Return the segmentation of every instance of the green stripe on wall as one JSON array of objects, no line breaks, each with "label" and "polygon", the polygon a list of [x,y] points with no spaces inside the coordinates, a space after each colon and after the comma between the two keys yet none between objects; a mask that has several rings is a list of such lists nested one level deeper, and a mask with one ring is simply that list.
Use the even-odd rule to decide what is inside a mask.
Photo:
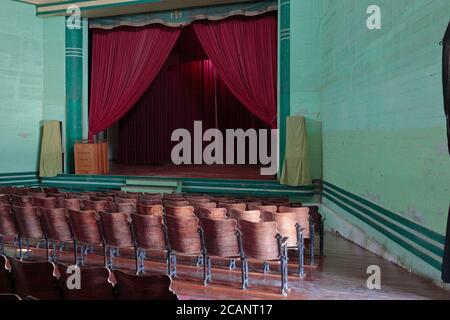
[{"label": "green stripe on wall", "polygon": [[442,244],[446,243],[445,242],[445,236],[442,235],[424,227],[405,218],[397,214],[382,207],[367,200],[340,188],[328,182],[323,181],[324,186],[331,188],[364,205],[385,216],[402,224],[407,227],[417,231],[422,234]]},{"label": "green stripe on wall", "polygon": [[385,228],[375,223],[371,220],[365,216],[359,213],[355,210],[329,194],[328,195],[329,190],[324,190],[324,197],[331,201],[342,209],[364,222],[371,227],[384,235],[388,238],[401,246],[413,254],[433,267],[438,270],[441,270],[442,265],[441,262],[435,259],[420,251],[416,248],[407,242],[397,236],[393,233],[389,231]]},{"label": "green stripe on wall", "polygon": [[354,202],[347,199],[333,191],[325,186],[324,191],[329,194],[343,202],[351,206],[358,211],[363,213],[369,217],[395,232],[412,241],[416,243],[425,249],[441,257],[443,256],[443,250],[440,248],[420,238],[414,234],[387,220],[377,215],[358,204]]}]

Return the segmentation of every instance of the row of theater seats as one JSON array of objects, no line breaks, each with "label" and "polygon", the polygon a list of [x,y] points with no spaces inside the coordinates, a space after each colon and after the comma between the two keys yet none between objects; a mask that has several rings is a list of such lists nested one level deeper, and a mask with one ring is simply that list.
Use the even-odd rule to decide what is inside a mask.
[{"label": "row of theater seats", "polygon": [[[120,248],[134,248],[137,274],[143,273],[146,252],[150,250],[160,250],[166,252],[168,275],[176,277],[177,255],[198,257],[198,262],[203,264],[204,275],[203,279],[205,286],[211,279],[211,257],[230,259],[230,268],[235,268],[236,260],[240,260],[242,279],[242,288],[248,288],[248,259],[263,260],[265,273],[269,268],[269,261],[278,261],[280,265],[282,293],[288,293],[288,250],[297,250],[298,262],[298,276],[304,277],[304,241],[309,242],[311,264],[314,264],[314,225],[319,225],[321,240],[321,253],[323,246],[323,222],[317,211],[307,207],[291,207],[286,199],[235,198],[218,196],[171,194],[141,194],[117,192],[89,193],[62,193],[55,190],[43,190],[43,192],[15,190],[9,194],[0,195],[0,238],[17,238],[21,255],[23,241],[43,239],[46,244],[48,259],[56,261],[56,243],[73,243],[74,259],[75,264],[83,264],[87,248],[94,246],[103,246],[105,267],[113,268],[113,260]],[[53,244],[53,255],[50,255],[50,244]]]},{"label": "row of theater seats", "polygon": [[[135,275],[116,270],[112,271],[105,267],[82,268],[77,267],[71,268],[67,265],[61,263],[20,261],[14,258],[10,258],[0,255],[0,300],[13,298],[20,299],[59,300],[165,300],[177,300],[177,295],[170,290],[171,278],[166,275]],[[78,280],[74,277],[78,276]]]}]

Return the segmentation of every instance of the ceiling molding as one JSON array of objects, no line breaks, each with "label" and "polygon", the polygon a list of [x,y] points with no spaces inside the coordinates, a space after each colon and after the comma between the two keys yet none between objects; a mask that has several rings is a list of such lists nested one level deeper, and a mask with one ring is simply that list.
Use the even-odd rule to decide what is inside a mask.
[{"label": "ceiling molding", "polygon": [[67,15],[67,8],[72,5],[77,5],[80,9],[82,17],[87,18],[107,17],[111,16],[149,12],[173,10],[191,7],[209,6],[242,2],[250,2],[256,0],[67,0],[63,1],[59,0],[15,0],[22,2],[32,4],[36,6],[36,15],[42,17],[60,15]]}]

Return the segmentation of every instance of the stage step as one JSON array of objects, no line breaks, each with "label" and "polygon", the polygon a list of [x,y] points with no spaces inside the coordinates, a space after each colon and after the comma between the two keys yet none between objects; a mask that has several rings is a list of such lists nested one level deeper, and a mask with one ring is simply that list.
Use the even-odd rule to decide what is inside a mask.
[{"label": "stage step", "polygon": [[134,192],[157,193],[178,193],[182,192],[182,181],[172,180],[146,179],[144,180],[128,179],[125,186],[122,186],[121,190],[127,192]]}]

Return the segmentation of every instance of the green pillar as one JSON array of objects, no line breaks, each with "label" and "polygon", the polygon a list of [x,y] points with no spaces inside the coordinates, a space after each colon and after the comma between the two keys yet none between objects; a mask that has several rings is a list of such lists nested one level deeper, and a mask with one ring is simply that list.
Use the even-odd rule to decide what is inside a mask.
[{"label": "green pillar", "polygon": [[279,88],[279,112],[278,116],[279,140],[279,155],[280,165],[278,177],[279,177],[284,163],[286,140],[286,119],[290,114],[290,36],[290,0],[279,0],[279,42],[280,48],[279,50],[280,54],[279,61],[280,59]]},{"label": "green pillar", "polygon": [[82,127],[83,122],[82,115],[83,93],[83,32],[82,28],[78,29],[69,29],[66,25],[65,32],[65,42],[66,46],[65,50],[66,68],[66,146],[65,150],[66,154],[66,160],[65,173],[74,173],[75,169],[74,158],[74,143],[83,137]]}]

